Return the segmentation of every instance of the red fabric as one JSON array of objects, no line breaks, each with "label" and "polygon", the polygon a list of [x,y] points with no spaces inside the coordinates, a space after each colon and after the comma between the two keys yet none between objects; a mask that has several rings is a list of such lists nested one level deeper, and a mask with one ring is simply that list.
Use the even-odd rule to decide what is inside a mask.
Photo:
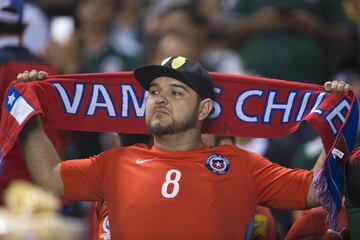
[{"label": "red fabric", "polygon": [[[137,145],[126,148],[118,148],[107,151],[98,156],[88,159],[64,161],[61,165],[61,175],[64,185],[65,198],[73,200],[89,200],[102,201],[106,199],[109,215],[111,235],[112,239],[145,239],[149,237],[160,240],[165,239],[242,239],[249,223],[258,204],[270,207],[294,208],[305,208],[306,196],[312,177],[312,171],[287,169],[273,163],[254,153],[239,149],[234,146],[221,146],[188,151],[181,151],[181,154],[175,154],[171,151],[163,151],[154,147],[149,149],[144,145]],[[229,170],[224,174],[216,174],[209,170],[205,162],[214,153],[229,160]],[[166,194],[176,193],[171,197]],[[172,171],[173,173],[167,176]]]},{"label": "red fabric", "polygon": [[108,214],[108,210],[105,201],[99,201],[95,202],[94,210],[94,214],[92,216],[92,234],[91,239],[94,240],[99,240],[110,239],[110,231],[108,227],[109,225]]},{"label": "red fabric", "polygon": [[360,156],[360,148],[357,148],[353,150],[351,154],[351,159],[353,160],[354,159],[358,159]]},{"label": "red fabric", "polygon": [[[256,209],[253,231],[251,238],[253,240],[277,240],[277,233],[276,224],[273,216],[270,209],[265,207],[259,206]],[[108,221],[108,212],[106,204],[104,201],[94,203],[91,213],[91,240],[102,240],[106,239],[109,235],[111,237],[109,229],[106,227],[107,225],[106,221]],[[262,232],[265,227],[265,234]]]},{"label": "red fabric", "polygon": [[[339,110],[345,119],[351,104],[354,100],[353,95],[345,97],[323,92],[323,87],[316,85],[253,77],[211,73],[215,80],[216,88],[215,110],[212,119],[205,121],[204,132],[217,134],[250,137],[276,137],[288,135],[296,130],[300,124],[300,120],[309,122],[321,136],[327,153],[332,146],[336,136],[344,124],[336,114],[330,123],[325,117]],[[143,120],[144,114],[144,92],[134,79],[133,73],[126,72],[122,73],[85,74],[54,76],[45,81],[28,83],[13,82],[13,86],[30,104],[34,109],[20,125],[10,116],[8,110],[3,113],[0,127],[4,133],[0,137],[0,144],[5,155],[12,146],[21,128],[28,119],[36,114],[42,114],[45,124],[54,128],[89,131],[113,131],[125,133],[148,133]],[[280,104],[288,104],[287,110],[274,109]],[[106,108],[104,94],[109,96]],[[267,111],[271,109],[269,102],[273,102],[272,111]],[[136,104],[131,100],[135,98],[139,101]],[[5,100],[9,102],[9,95]],[[345,149],[340,149],[345,153]]]},{"label": "red fabric", "polygon": [[[330,228],[330,224],[326,220],[327,213],[323,208],[318,207],[303,212],[297,219],[286,236],[285,240],[296,240],[300,239],[309,240],[335,240],[340,239],[336,234],[328,231]],[[343,240],[350,240],[349,231],[345,209],[343,206],[338,216],[338,225],[336,231],[341,235]]]}]

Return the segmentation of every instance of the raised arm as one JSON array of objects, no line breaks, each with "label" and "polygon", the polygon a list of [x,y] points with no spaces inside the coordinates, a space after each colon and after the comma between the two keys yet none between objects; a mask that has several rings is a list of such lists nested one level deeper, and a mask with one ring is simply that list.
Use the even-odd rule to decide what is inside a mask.
[{"label": "raised arm", "polygon": [[[333,82],[326,82],[324,85],[325,90],[336,94],[343,95],[347,95],[349,91],[350,89],[351,91],[351,85],[344,83],[346,82],[340,81],[341,82],[335,81],[331,81]],[[306,201],[309,208],[319,206],[319,203],[317,199],[315,190],[313,186],[311,185],[308,192]],[[321,170],[324,163],[326,159],[326,155],[324,149],[319,156],[315,165],[313,168],[313,176],[314,176]]]},{"label": "raised arm", "polygon": [[29,120],[29,121],[23,129],[20,135],[21,146],[23,153],[25,162],[32,178],[36,184],[50,191],[56,195],[62,198],[64,192],[63,185],[60,174],[60,158],[52,143],[47,136],[42,127],[40,118],[36,116]]},{"label": "raised arm", "polygon": [[[30,119],[24,127],[20,135],[21,146],[24,156],[25,162],[32,177],[35,183],[52,192],[57,196],[62,197],[64,192],[63,185],[60,174],[60,158],[52,143],[47,136],[43,129],[39,116],[35,116],[31,119]],[[47,77],[47,72],[38,72],[33,70],[29,73],[28,71],[18,74],[17,79],[23,82],[37,80]]]}]

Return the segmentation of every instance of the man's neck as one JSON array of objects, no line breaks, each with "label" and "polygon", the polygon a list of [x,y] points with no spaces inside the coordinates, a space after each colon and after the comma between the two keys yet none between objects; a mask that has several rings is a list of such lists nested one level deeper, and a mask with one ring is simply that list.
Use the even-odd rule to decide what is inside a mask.
[{"label": "man's neck", "polygon": [[201,135],[199,131],[196,129],[191,129],[180,133],[169,135],[157,136],[153,136],[154,138],[154,143],[156,147],[163,150],[176,151],[181,151],[192,150],[200,148],[204,146],[205,145],[201,139]]}]

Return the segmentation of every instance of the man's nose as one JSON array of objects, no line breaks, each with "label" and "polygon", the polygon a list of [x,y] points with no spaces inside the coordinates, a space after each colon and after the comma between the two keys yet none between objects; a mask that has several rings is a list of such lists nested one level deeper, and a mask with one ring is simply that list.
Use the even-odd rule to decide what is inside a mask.
[{"label": "man's nose", "polygon": [[156,104],[166,104],[168,103],[168,99],[167,98],[164,94],[160,93],[161,94],[156,95],[155,100]]}]

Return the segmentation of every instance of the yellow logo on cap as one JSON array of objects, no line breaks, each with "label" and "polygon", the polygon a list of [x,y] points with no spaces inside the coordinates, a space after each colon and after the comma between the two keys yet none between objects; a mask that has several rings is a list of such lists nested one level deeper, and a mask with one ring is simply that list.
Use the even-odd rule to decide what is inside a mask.
[{"label": "yellow logo on cap", "polygon": [[186,58],[179,56],[177,57],[172,60],[171,67],[174,69],[176,69],[180,67],[185,64],[186,60]]}]

